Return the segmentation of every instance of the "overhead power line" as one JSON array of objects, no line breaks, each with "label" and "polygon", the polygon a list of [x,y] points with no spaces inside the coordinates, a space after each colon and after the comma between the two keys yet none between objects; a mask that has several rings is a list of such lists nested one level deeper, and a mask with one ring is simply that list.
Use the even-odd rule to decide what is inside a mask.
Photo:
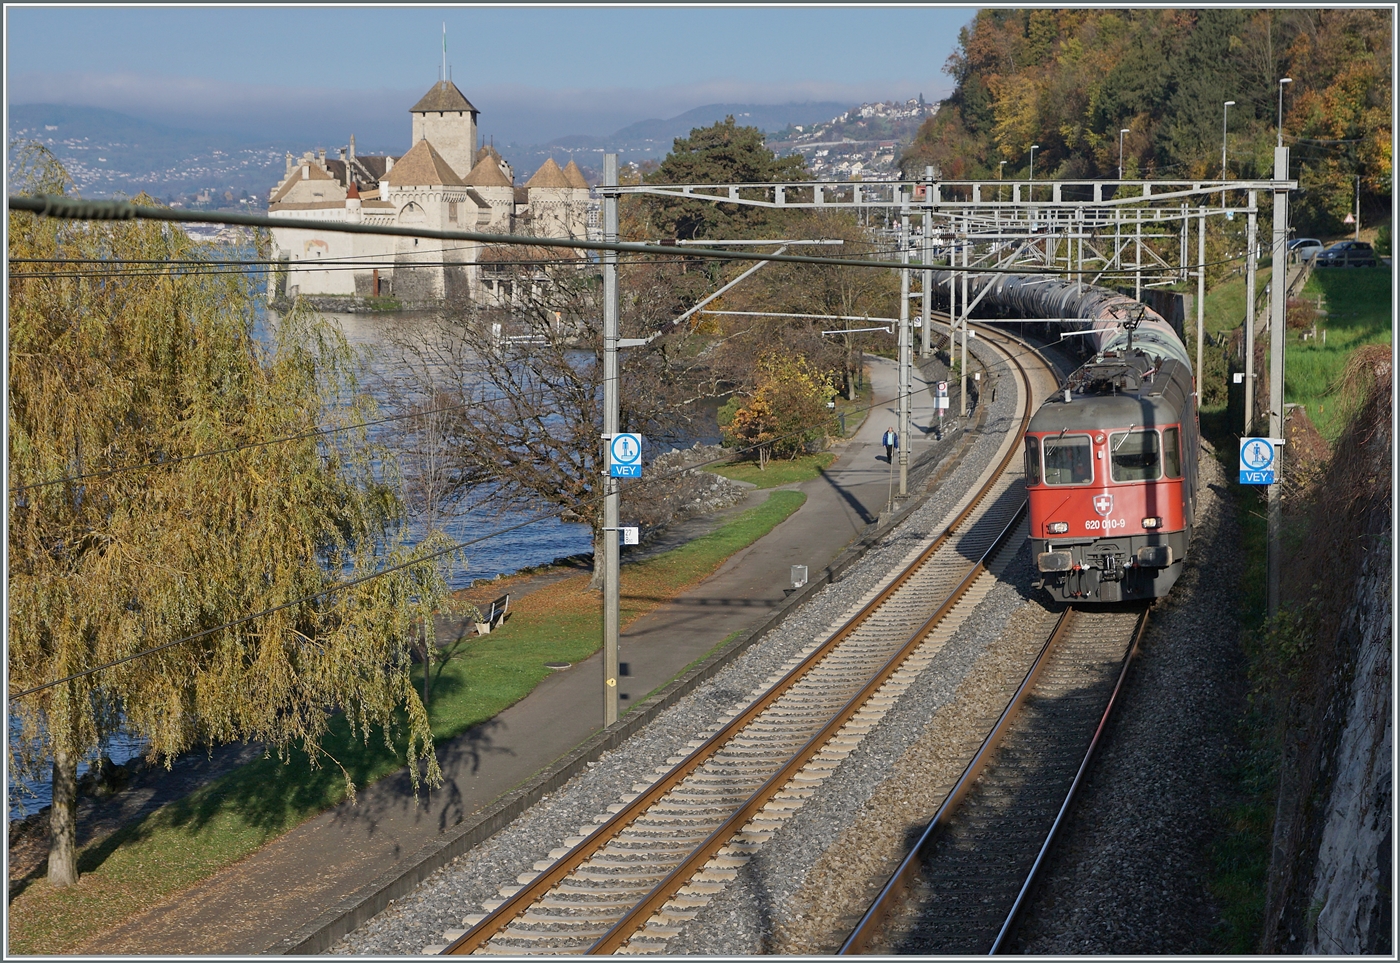
[{"label": "overhead power line", "polygon": [[[602,252],[606,251],[676,257],[676,247],[632,242],[612,242],[570,238],[555,238],[462,231],[446,231],[378,225],[280,218],[230,212],[203,212],[141,206],[122,201],[91,201],[54,195],[10,196],[7,203],[11,211],[25,211],[46,217],[81,220],[145,220],[180,223],[205,223],[371,235],[465,241],[491,245],[505,244]],[[754,251],[687,247],[688,257],[724,260],[743,260],[889,269],[931,270],[1008,275],[1042,274],[1053,276],[1076,272],[1053,267],[983,268],[910,264],[894,261],[793,254],[771,254]],[[1144,269],[1149,272],[1168,269]]]}]

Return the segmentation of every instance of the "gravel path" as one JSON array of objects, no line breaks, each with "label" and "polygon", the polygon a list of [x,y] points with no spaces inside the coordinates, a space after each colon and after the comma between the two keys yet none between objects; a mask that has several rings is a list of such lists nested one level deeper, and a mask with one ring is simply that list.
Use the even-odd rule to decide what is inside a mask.
[{"label": "gravel path", "polygon": [[[444,942],[443,932],[462,928],[465,915],[480,912],[484,901],[497,897],[500,887],[515,885],[520,874],[533,873],[532,866],[632,788],[633,783],[677,753],[697,734],[717,728],[725,715],[759,695],[752,680],[767,678],[815,637],[839,625],[851,605],[877,584],[883,583],[914,546],[936,532],[953,506],[973,485],[1011,424],[1014,391],[1002,391],[997,401],[987,404],[983,438],[924,504],[835,583],[827,587],[714,678],[688,696],[620,748],[604,756],[559,791],[547,797],[498,834],[428,878],[416,891],[330,947],[331,954],[403,955],[420,953],[425,946]],[[1008,586],[1003,603],[1023,604],[1019,591]],[[704,946],[694,952],[720,952],[720,946]],[[973,642],[966,653],[969,658],[979,646]],[[952,674],[945,688],[957,684]],[[956,642],[948,648],[964,651]]]}]

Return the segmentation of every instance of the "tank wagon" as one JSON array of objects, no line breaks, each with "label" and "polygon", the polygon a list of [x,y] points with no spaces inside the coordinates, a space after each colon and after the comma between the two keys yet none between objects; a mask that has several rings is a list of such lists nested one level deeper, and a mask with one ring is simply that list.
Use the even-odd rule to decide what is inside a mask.
[{"label": "tank wagon", "polygon": [[1165,596],[1180,575],[1190,547],[1196,502],[1199,431],[1194,380],[1188,351],[1171,325],[1135,300],[1103,288],[1034,277],[1006,276],[977,283],[976,290],[990,286],[983,300],[1004,313],[1045,320],[1084,337],[1091,355],[1034,414],[1024,438],[1025,481],[1028,494],[1030,541],[1042,588],[1061,601],[1109,603]]}]

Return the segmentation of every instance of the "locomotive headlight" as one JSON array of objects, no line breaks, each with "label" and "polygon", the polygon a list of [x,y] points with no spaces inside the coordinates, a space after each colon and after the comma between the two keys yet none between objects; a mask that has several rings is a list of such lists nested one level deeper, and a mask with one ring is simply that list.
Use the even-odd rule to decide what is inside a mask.
[{"label": "locomotive headlight", "polygon": [[1067,522],[1049,522],[1046,527],[1047,532],[1051,534],[1062,534],[1067,533],[1069,527]]},{"label": "locomotive headlight", "polygon": [[1160,517],[1147,517],[1142,519],[1141,526],[1145,529],[1156,529],[1160,527],[1162,521]]}]

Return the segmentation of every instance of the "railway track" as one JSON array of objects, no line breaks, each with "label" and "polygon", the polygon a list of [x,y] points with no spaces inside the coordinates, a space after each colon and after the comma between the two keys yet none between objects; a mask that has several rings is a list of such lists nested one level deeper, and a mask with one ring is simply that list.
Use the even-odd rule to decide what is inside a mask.
[{"label": "railway track", "polygon": [[1111,610],[1066,609],[1015,696],[925,831],[840,950],[841,954],[986,954],[996,952],[1005,940],[1081,780],[1122,685],[1131,656],[1146,624],[1146,606]]},{"label": "railway track", "polygon": [[964,616],[990,585],[977,586],[989,561],[1008,538],[1025,537],[1018,440],[1036,400],[1021,344],[988,328],[985,338],[1017,346],[1005,354],[1017,377],[1023,424],[1003,445],[1004,455],[941,535],[913,554],[894,581],[869,595],[831,636],[817,639],[765,684],[765,695],[735,711],[716,731],[691,742],[687,756],[671,758],[657,782],[635,784],[632,794],[539,863],[480,917],[468,917],[466,932],[450,932],[445,954],[533,955],[664,952],[666,941],[703,907],[860,742],[950,636],[960,608]]}]

